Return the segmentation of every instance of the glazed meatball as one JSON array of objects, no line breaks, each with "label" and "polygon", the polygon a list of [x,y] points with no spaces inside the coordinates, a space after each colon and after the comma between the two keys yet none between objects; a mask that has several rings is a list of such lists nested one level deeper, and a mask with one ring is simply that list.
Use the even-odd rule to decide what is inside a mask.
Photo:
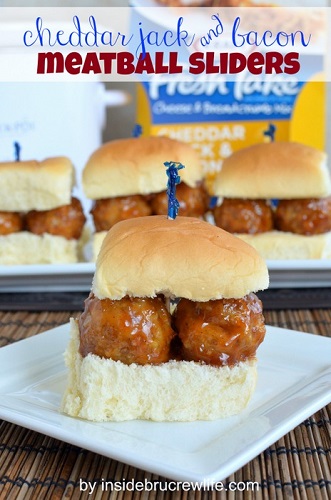
[{"label": "glazed meatball", "polygon": [[182,357],[187,360],[199,361],[218,366],[233,365],[254,357],[258,347],[265,337],[265,327],[262,309],[262,302],[252,293],[241,299],[224,299],[205,302],[194,302],[184,299],[180,301],[175,314],[175,326],[182,344]]},{"label": "glazed meatball", "polygon": [[146,199],[140,195],[131,195],[133,196],[121,197],[117,197],[113,198],[96,200],[91,211],[93,218],[96,231],[101,231],[108,230],[115,224],[123,220],[144,216],[151,215],[151,209]]},{"label": "glazed meatball", "polygon": [[31,211],[27,213],[25,221],[27,230],[28,230],[35,234],[40,235],[46,233],[53,235],[61,236],[67,239],[79,239],[86,220],[80,201],[72,197],[71,204],[45,211]]},{"label": "glazed meatball", "polygon": [[171,342],[174,336],[174,332],[171,327],[171,317],[161,297],[153,298],[135,298],[125,297],[119,300],[104,299],[100,301],[92,294],[85,302],[85,309],[79,320],[80,340],[80,352],[83,357],[90,353],[96,354],[101,357],[108,358],[128,364],[135,363],[142,365],[147,364],[159,364],[170,360]]},{"label": "glazed meatball", "polygon": [[231,233],[246,233],[251,234],[262,233],[273,229],[273,212],[271,206],[269,206],[265,200],[255,200],[231,199],[225,198],[220,206],[215,207],[214,214],[215,224],[225,230]]},{"label": "glazed meatball", "polygon": [[0,211],[0,235],[7,235],[13,233],[18,232],[23,230],[23,222],[22,218],[20,214],[15,212],[6,212]]},{"label": "glazed meatball", "polygon": [[[192,188],[181,182],[176,188],[176,197],[180,205],[178,214],[181,216],[196,217],[202,217],[207,211],[209,204],[209,197],[206,191],[202,185]],[[161,192],[152,197],[151,204],[153,214],[158,215],[166,215],[168,208],[168,199],[166,191]]]},{"label": "glazed meatball", "polygon": [[275,214],[275,225],[278,230],[287,232],[291,232],[303,235],[315,235],[324,233],[331,230],[331,197],[326,198],[314,199],[281,200],[278,205]]}]

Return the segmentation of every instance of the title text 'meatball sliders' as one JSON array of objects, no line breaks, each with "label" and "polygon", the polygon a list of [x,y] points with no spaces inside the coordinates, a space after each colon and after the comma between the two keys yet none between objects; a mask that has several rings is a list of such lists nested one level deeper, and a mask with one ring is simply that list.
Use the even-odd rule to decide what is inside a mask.
[{"label": "title text 'meatball sliders'", "polygon": [[9,264],[73,263],[78,261],[81,243],[81,238],[85,222],[85,217],[79,200],[72,197],[72,190],[74,183],[74,167],[67,157],[53,157],[40,162],[35,160],[27,161],[6,162],[0,163],[0,264]]},{"label": "title text 'meatball sliders'", "polygon": [[326,153],[309,146],[292,142],[269,142],[255,145],[239,150],[224,161],[222,168],[215,179],[214,194],[218,196],[220,202],[213,212],[216,225],[239,236],[252,245],[267,259],[312,259],[331,258],[331,184]]}]

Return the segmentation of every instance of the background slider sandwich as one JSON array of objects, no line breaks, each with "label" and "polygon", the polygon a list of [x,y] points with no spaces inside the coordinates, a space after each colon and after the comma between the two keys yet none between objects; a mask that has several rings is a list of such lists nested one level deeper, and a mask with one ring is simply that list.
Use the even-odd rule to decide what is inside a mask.
[{"label": "background slider sandwich", "polygon": [[[62,403],[62,410],[69,415],[95,421],[142,419],[161,421],[184,421],[216,419],[238,413],[246,406],[254,390],[256,382],[256,350],[266,334],[261,302],[253,292],[268,287],[268,273],[264,261],[252,247],[217,227],[195,218],[181,217],[171,220],[164,216],[148,216],[119,222],[107,233],[97,260],[91,293],[85,304],[85,309],[79,319],[71,322],[71,340],[66,352],[66,361],[69,371],[68,385]],[[166,305],[168,298],[175,299],[178,304],[172,315]]]},{"label": "background slider sandwich", "polygon": [[201,217],[206,213],[209,205],[209,198],[203,184],[203,173],[198,154],[191,146],[183,142],[164,137],[141,137],[116,140],[106,143],[93,153],[85,166],[82,179],[83,189],[86,197],[94,201],[91,213],[93,218],[96,234],[94,241],[94,258],[96,258],[106,231],[119,221],[142,216],[167,214],[167,197],[164,186],[164,158],[169,158],[173,161],[185,164],[185,169],[182,174],[182,182],[177,187],[177,197],[180,204],[179,215]]},{"label": "background slider sandwich", "polygon": [[331,258],[331,185],[326,154],[314,148],[297,143],[285,142],[271,142],[251,146],[238,151],[225,160],[222,167],[215,180],[214,194],[220,197],[220,203],[214,210],[214,217],[216,225],[240,237],[255,247],[265,259],[312,259]]},{"label": "background slider sandwich", "polygon": [[40,162],[36,161],[20,161],[0,164],[0,264],[28,264],[51,263],[63,263],[78,262],[79,244],[85,222],[85,217],[79,200],[71,197],[72,188],[74,183],[74,169],[69,159],[65,157],[53,157]]}]

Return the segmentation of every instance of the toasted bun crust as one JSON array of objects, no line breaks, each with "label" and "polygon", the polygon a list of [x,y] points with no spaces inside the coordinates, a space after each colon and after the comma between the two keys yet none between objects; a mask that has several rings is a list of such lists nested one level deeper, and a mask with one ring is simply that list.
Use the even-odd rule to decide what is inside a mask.
[{"label": "toasted bun crust", "polygon": [[116,140],[106,143],[93,153],[83,170],[82,181],[84,193],[89,199],[100,199],[119,196],[156,193],[166,189],[167,179],[164,162],[169,161],[181,162],[185,167],[180,173],[181,180],[190,186],[195,187],[198,182],[202,180],[203,175],[199,157],[196,151],[186,143],[171,139],[167,137],[157,137],[151,136]]},{"label": "toasted bun crust", "polygon": [[270,199],[274,198],[285,199],[323,197],[331,194],[331,182],[326,162],[327,158],[326,154],[312,147],[292,142],[272,142],[258,144],[239,150],[225,160],[219,173],[215,179],[213,191],[215,195],[230,198],[245,198],[252,199],[257,198]]},{"label": "toasted bun crust", "polygon": [[106,298],[119,299],[127,295],[141,297],[162,294],[172,297],[183,297],[197,301],[205,301],[222,298],[240,298],[251,292],[267,288],[268,284],[268,272],[265,262],[253,248],[227,232],[199,219],[190,217],[178,217],[174,220],[170,220],[165,216],[148,216],[123,221],[113,226],[104,240],[97,260],[92,289],[95,295],[101,299]]},{"label": "toasted bun crust", "polygon": [[70,160],[65,157],[55,157],[46,159],[40,162],[36,161],[8,162],[0,163],[0,210],[5,211],[20,211],[24,212],[32,210],[48,210],[70,203],[72,188],[74,184],[74,169]]},{"label": "toasted bun crust", "polygon": [[107,233],[107,231],[101,231],[93,234],[92,239],[92,261],[96,261],[103,242]]},{"label": "toasted bun crust", "polygon": [[65,354],[66,363],[69,370],[68,384],[62,401],[61,410],[69,415],[94,421],[120,421],[136,419],[145,419],[159,421],[179,421],[212,420],[236,414],[243,410],[254,392],[257,377],[256,360],[243,362],[231,368],[210,366],[194,362],[173,361],[159,365],[127,365],[90,354],[83,359],[79,353],[79,332],[77,323],[71,319],[71,340]]},{"label": "toasted bun crust", "polygon": [[29,232],[21,231],[23,232],[14,233],[4,236],[0,236],[0,265],[48,264],[71,263],[76,263],[81,257],[82,250],[80,241],[74,240],[68,240],[60,236],[54,236],[49,234],[45,234],[40,236]]},{"label": "toasted bun crust", "polygon": [[287,232],[274,231],[254,235],[246,234],[237,234],[238,237],[255,248],[264,259],[274,260],[301,259],[331,259],[331,232],[323,234],[311,236],[300,235]]}]

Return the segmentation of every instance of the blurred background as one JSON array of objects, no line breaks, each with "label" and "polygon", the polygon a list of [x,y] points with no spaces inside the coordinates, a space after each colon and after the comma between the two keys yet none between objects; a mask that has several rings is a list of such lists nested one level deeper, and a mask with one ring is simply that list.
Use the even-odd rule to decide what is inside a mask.
[{"label": "blurred background", "polygon": [[[130,136],[135,119],[136,99],[136,88],[134,84],[130,83],[117,84],[109,83],[105,87],[116,90],[120,88],[131,97],[130,101],[127,106],[112,107],[108,107],[106,111],[107,115],[104,129],[103,130],[103,140]],[[127,7],[129,4],[129,0],[72,0],[68,1],[64,0],[0,0],[0,7],[87,7]]]}]

